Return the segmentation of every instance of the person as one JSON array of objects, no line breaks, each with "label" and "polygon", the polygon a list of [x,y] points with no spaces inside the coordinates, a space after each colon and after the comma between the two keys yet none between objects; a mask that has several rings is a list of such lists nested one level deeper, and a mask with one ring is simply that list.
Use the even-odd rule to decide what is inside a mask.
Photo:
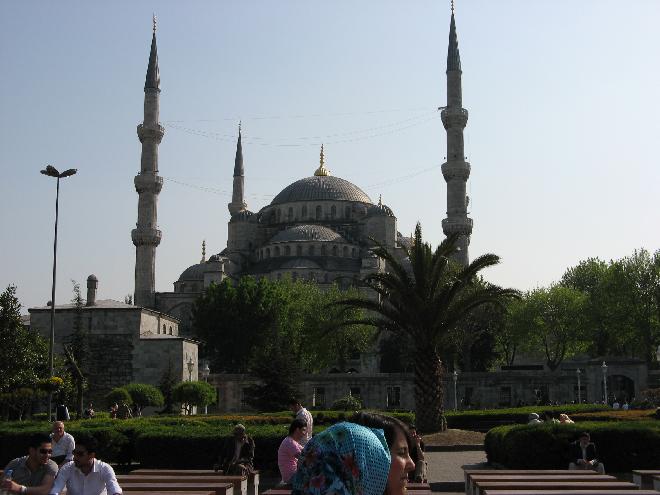
[{"label": "person", "polygon": [[50,436],[52,443],[52,460],[60,467],[66,462],[73,460],[73,451],[75,448],[75,441],[73,436],[65,431],[63,421],[55,421],[52,426],[52,432]]},{"label": "person", "polygon": [[291,410],[295,413],[295,418],[303,420],[306,424],[307,430],[305,437],[302,438],[301,445],[304,447],[309,440],[311,439],[313,431],[313,419],[311,413],[307,409],[303,407],[299,399],[295,398],[291,398],[289,401],[289,406]]},{"label": "person", "polygon": [[241,424],[237,424],[234,428],[232,437],[228,438],[221,450],[217,467],[223,471],[226,475],[240,475],[240,476],[252,474],[255,470],[253,464],[255,447],[254,440],[246,432],[246,428]]},{"label": "person", "polygon": [[578,440],[571,444],[570,459],[569,469],[573,470],[582,469],[591,469],[596,471],[601,474],[605,474],[605,470],[604,466],[597,458],[596,448],[594,443],[590,442],[590,434],[587,432],[582,432],[579,436]]},{"label": "person", "polygon": [[562,412],[559,416],[559,422],[563,424],[570,424],[574,423],[574,422],[567,414],[563,413]]},{"label": "person", "polygon": [[68,495],[121,495],[122,491],[119,485],[112,467],[96,458],[98,444],[94,437],[90,436],[79,439],[74,452],[74,461],[66,464],[60,469],[50,492],[51,495],[58,495],[66,487]]},{"label": "person", "polygon": [[614,397],[613,408],[614,409],[620,409],[621,406],[619,402],[616,397]]},{"label": "person", "polygon": [[8,492],[24,495],[48,495],[58,470],[57,464],[50,459],[52,451],[51,439],[48,435],[41,433],[33,435],[30,439],[27,456],[17,458],[11,461],[4,469],[5,474],[8,470],[13,470],[12,480],[3,480],[1,487]]},{"label": "person", "polygon": [[88,406],[83,412],[83,418],[88,419],[93,419],[95,415],[95,412],[93,408],[93,404],[90,402]]},{"label": "person", "polygon": [[292,495],[324,495],[328,494],[345,495],[405,495],[409,472],[415,469],[414,463],[410,456],[410,448],[412,441],[405,425],[394,418],[374,414],[362,413],[352,417],[353,422],[343,422],[333,425],[311,439],[303,450],[297,472],[292,479]]},{"label": "person", "polygon": [[539,415],[536,413],[530,413],[528,417],[528,425],[538,424],[542,424],[544,422],[539,419]]},{"label": "person", "polygon": [[287,484],[297,469],[298,461],[298,457],[303,448],[299,441],[306,435],[306,423],[302,420],[297,418],[293,420],[289,428],[289,434],[282,441],[278,449],[278,465],[282,479],[281,484]]},{"label": "person", "polygon": [[117,403],[115,403],[110,407],[110,411],[109,411],[111,420],[112,419],[116,419],[118,414],[119,407]]},{"label": "person", "polygon": [[627,400],[623,403],[622,409],[626,411],[629,410],[629,404]]},{"label": "person", "polygon": [[68,409],[66,405],[65,404],[61,404],[56,407],[56,420],[59,421],[66,421],[70,420],[70,417]]},{"label": "person", "polygon": [[415,470],[410,473],[409,477],[409,481],[413,481],[418,483],[425,482],[427,478],[426,472],[427,470],[427,464],[425,460],[425,446],[422,438],[418,433],[414,424],[410,424],[409,429],[410,435],[413,441],[413,449],[411,453],[411,457],[415,464]]}]

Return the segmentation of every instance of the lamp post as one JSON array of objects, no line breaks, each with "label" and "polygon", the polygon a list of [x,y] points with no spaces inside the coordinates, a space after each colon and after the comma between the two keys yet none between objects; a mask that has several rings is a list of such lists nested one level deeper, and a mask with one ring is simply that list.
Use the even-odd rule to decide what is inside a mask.
[{"label": "lamp post", "polygon": [[604,404],[608,404],[607,380],[607,366],[604,360],[601,366],[601,367],[601,368],[603,375],[604,398]]},{"label": "lamp post", "polygon": [[[51,302],[50,332],[49,349],[49,368],[50,378],[52,378],[54,373],[54,352],[55,330],[55,300],[56,278],[57,242],[58,226],[59,204],[59,191],[60,179],[76,174],[77,169],[68,169],[61,173],[54,166],[47,165],[46,169],[40,171],[43,175],[56,178],[56,193],[55,216],[53,255],[52,287]],[[53,394],[50,390],[48,401],[48,420],[52,419],[51,413],[52,411],[52,398]]]},{"label": "lamp post", "polygon": [[[210,374],[210,368],[208,364],[208,362],[206,362],[200,371],[200,374],[204,380],[204,381],[208,383],[208,378]],[[208,404],[205,404],[205,408],[204,413],[206,416],[208,413]]]},{"label": "lamp post", "polygon": [[186,362],[189,375],[189,381],[192,381],[192,373],[194,366],[195,363],[193,362],[192,357],[189,357],[189,361],[187,363]]},{"label": "lamp post", "polygon": [[581,404],[581,372],[580,368],[577,368],[576,371],[577,378],[578,394],[578,404]]},{"label": "lamp post", "polygon": [[457,370],[454,370],[452,376],[453,380],[454,392],[454,411],[458,410],[457,409],[457,386],[458,374]]}]

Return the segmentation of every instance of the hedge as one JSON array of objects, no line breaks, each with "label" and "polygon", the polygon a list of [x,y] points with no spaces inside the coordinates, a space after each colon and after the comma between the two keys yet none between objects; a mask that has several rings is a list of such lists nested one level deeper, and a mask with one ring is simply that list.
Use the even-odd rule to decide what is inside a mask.
[{"label": "hedge", "polygon": [[603,462],[608,472],[628,472],[634,469],[656,469],[660,464],[660,423],[656,421],[582,422],[578,424],[556,424],[501,426],[488,431],[485,440],[485,449],[489,462],[503,465],[510,469],[566,469],[569,462],[569,444],[577,439],[580,432],[589,430],[592,440],[596,445],[599,459]]}]

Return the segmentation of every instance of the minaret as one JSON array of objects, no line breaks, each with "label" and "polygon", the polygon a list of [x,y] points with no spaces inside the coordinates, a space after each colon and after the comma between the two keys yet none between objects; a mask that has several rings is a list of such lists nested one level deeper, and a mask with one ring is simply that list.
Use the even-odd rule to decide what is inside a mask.
[{"label": "minaret", "polygon": [[142,145],[140,173],[133,179],[138,196],[138,216],[136,228],[132,230],[132,241],[136,247],[135,286],[134,302],[136,306],[155,307],[155,260],[156,248],[161,240],[161,232],[157,227],[157,198],[162,188],[163,180],[158,174],[158,147],[164,134],[164,129],[159,123],[159,107],[160,83],[156,39],[156,19],[154,15],[152,42],[144,89],[144,122],[137,127],[137,134]]},{"label": "minaret", "polygon": [[447,160],[442,166],[442,172],[447,185],[447,217],[442,222],[443,233],[448,236],[455,233],[460,234],[458,245],[459,250],[455,256],[456,261],[465,266],[469,264],[469,257],[468,248],[473,225],[472,219],[467,216],[468,198],[466,194],[466,183],[470,173],[470,164],[465,160],[463,131],[468,119],[468,111],[462,107],[461,67],[454,13],[453,0],[452,7],[447,60],[447,106],[443,108],[441,113],[442,121],[447,133]]},{"label": "minaret", "polygon": [[244,174],[243,159],[241,137],[241,125],[239,122],[239,131],[236,149],[234,173],[233,180],[232,201],[227,205],[231,216],[233,216],[247,209],[247,205],[244,199]]}]

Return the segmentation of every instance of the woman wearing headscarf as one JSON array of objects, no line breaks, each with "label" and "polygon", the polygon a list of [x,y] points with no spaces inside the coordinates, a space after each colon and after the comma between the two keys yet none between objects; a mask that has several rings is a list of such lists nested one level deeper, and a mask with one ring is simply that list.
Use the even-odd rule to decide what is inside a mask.
[{"label": "woman wearing headscarf", "polygon": [[396,424],[390,422],[379,424],[379,418],[372,414],[368,426],[345,422],[335,424],[321,433],[313,437],[302,452],[297,472],[292,479],[293,490],[291,495],[323,495],[327,494],[346,495],[404,495],[407,484],[407,473],[414,469],[414,464],[409,454],[410,450],[405,428],[400,430]]}]

